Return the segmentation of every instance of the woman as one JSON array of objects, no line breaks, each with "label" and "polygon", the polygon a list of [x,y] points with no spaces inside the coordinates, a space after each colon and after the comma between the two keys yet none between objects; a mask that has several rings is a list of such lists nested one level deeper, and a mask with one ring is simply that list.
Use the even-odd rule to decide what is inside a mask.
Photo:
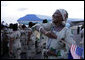
[{"label": "woman", "polygon": [[25,56],[24,55],[26,56],[23,58],[27,58],[26,54],[27,52],[27,35],[26,26],[23,24],[21,28],[23,29],[20,30],[21,36],[20,36],[21,48],[21,56]]},{"label": "woman", "polygon": [[10,54],[14,54],[13,55],[15,59],[20,59],[21,57],[20,56],[21,52],[21,48],[20,37],[21,34],[19,30],[18,32],[18,28],[17,24],[14,24],[13,27],[13,31],[11,35],[10,36],[10,44],[9,42],[10,46],[10,49],[9,47],[10,51]]},{"label": "woman", "polygon": [[[35,42],[36,36],[35,38],[34,32],[30,32],[32,31],[31,27],[35,24],[33,22],[29,22],[28,29],[28,36],[27,34],[28,39],[27,44],[28,48],[27,53],[27,59],[33,59],[35,55]],[[32,33],[33,33],[33,34],[32,35]]]},{"label": "woman", "polygon": [[42,24],[41,25],[39,24],[36,25],[31,29],[35,30],[35,29],[39,31],[41,33],[45,34],[48,38],[47,42],[46,43],[46,49],[48,52],[47,51],[48,59],[52,59],[50,58],[55,59],[67,59],[68,56],[66,55],[68,55],[69,47],[68,45],[63,43],[61,40],[67,41],[66,42],[71,44],[75,44],[75,40],[74,42],[73,40],[71,32],[71,29],[67,29],[65,26],[68,16],[68,14],[66,10],[62,9],[57,9],[59,10],[56,10],[54,14],[52,16],[52,23]]}]

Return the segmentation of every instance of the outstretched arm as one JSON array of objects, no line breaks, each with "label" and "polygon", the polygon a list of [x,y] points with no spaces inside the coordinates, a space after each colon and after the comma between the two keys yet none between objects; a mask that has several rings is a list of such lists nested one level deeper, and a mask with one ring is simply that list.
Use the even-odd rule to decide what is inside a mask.
[{"label": "outstretched arm", "polygon": [[58,37],[55,35],[56,34],[50,31],[45,30],[43,26],[39,25],[36,25],[35,27],[35,31],[36,30],[42,33],[47,36],[47,37],[56,39]]}]

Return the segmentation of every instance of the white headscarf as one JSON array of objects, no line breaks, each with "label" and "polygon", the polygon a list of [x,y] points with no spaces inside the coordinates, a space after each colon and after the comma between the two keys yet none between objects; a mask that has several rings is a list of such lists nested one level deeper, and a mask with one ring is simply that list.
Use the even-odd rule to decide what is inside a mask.
[{"label": "white headscarf", "polygon": [[66,19],[68,18],[65,18],[66,13],[67,15],[67,11],[63,9],[57,9],[55,12],[58,10],[59,10],[62,16],[64,21],[68,20]]},{"label": "white headscarf", "polygon": [[65,25],[68,17],[65,18],[65,17],[67,13],[67,11],[63,9],[58,9],[55,11],[60,11],[61,14],[64,21],[62,21],[62,24]]},{"label": "white headscarf", "polygon": [[67,14],[67,11],[63,9],[59,9],[60,12],[62,16],[64,21],[68,20],[67,19],[66,17],[65,19],[65,15]]}]

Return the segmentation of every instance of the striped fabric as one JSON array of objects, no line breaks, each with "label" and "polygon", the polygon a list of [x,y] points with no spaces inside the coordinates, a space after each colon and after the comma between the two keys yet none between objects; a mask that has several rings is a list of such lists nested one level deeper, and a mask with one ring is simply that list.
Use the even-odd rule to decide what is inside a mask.
[{"label": "striped fabric", "polygon": [[[71,56],[72,54],[73,59],[81,59],[81,55],[80,57],[76,52],[79,52],[80,48],[79,51],[77,48],[78,46],[72,44],[70,48]],[[80,53],[81,53],[81,52],[80,51]]]}]

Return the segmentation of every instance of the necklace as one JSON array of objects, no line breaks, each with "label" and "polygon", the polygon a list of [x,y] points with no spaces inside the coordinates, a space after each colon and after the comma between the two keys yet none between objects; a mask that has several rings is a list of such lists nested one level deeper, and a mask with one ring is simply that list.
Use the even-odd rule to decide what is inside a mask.
[{"label": "necklace", "polygon": [[62,25],[60,25],[56,27],[56,25],[54,25],[52,29],[52,30],[60,32],[58,31],[60,31],[65,27]]}]

